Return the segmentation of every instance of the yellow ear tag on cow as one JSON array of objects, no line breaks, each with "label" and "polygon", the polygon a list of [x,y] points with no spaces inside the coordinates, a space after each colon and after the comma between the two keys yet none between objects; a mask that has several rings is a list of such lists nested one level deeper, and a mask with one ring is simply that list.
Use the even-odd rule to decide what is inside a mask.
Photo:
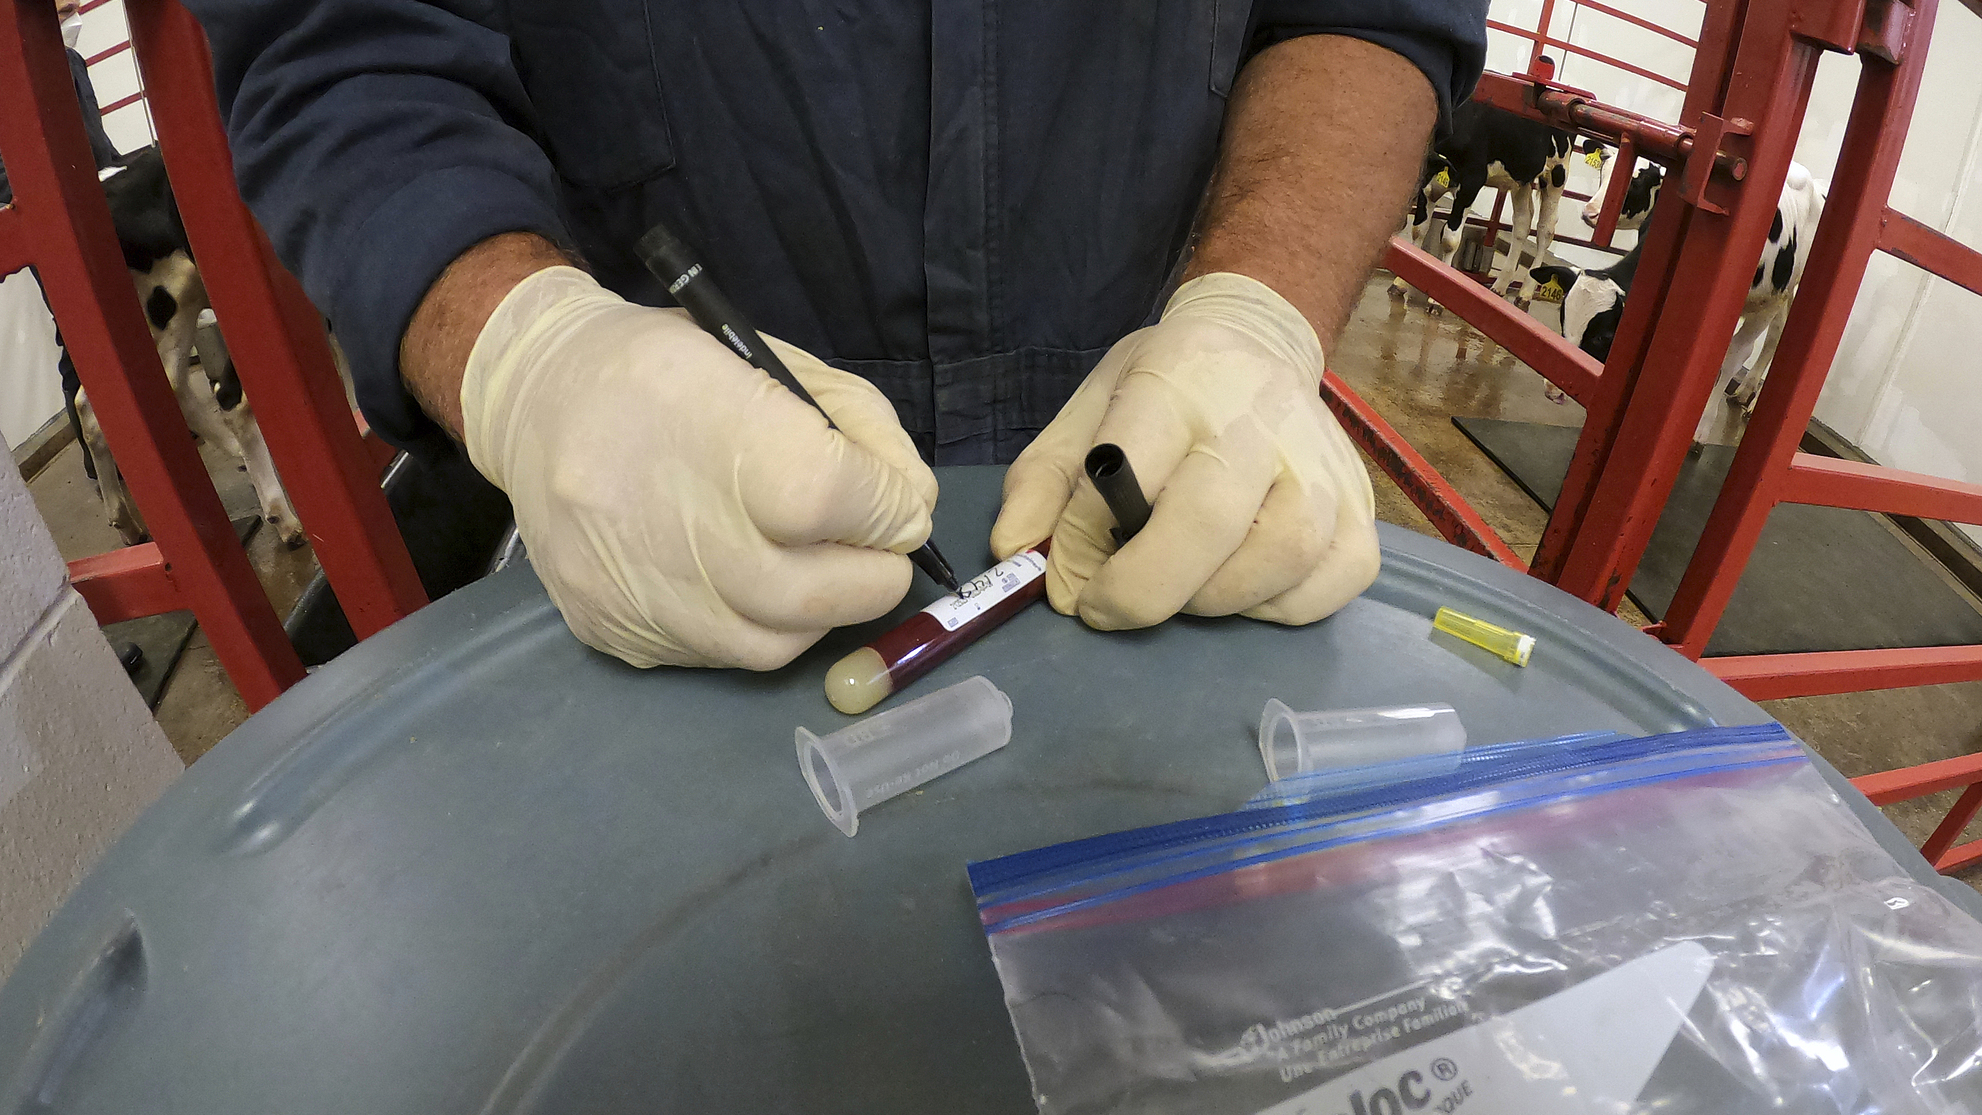
[{"label": "yellow ear tag on cow", "polygon": [[1445,170],[1441,170],[1432,180],[1433,184],[1442,190],[1449,189],[1451,184],[1449,171]]},{"label": "yellow ear tag on cow", "polygon": [[1558,279],[1551,278],[1545,283],[1538,287],[1533,298],[1537,300],[1553,303],[1560,303],[1564,296],[1564,291]]},{"label": "yellow ear tag on cow", "polygon": [[1594,168],[1601,169],[1604,162],[1604,153],[1602,148],[1596,148],[1587,153],[1585,159],[1588,165]]}]

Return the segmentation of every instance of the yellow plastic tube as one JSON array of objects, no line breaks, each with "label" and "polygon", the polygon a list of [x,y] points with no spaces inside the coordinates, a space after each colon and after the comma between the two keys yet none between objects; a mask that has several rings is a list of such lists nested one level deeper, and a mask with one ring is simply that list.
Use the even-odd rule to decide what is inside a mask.
[{"label": "yellow plastic tube", "polygon": [[1448,607],[1440,607],[1434,618],[1434,627],[1492,653],[1517,666],[1527,667],[1536,641],[1533,636],[1509,630],[1456,611]]}]

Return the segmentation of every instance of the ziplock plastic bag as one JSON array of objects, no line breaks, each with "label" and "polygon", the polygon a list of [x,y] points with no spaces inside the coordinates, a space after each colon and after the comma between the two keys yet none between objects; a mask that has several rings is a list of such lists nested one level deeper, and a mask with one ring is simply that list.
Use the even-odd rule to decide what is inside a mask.
[{"label": "ziplock plastic bag", "polygon": [[1470,749],[1451,773],[1065,844],[970,866],[971,880],[1041,1111],[1329,1115],[1496,1113],[1982,1112],[1982,925],[1912,878],[1867,833],[1778,724],[1647,737]]}]

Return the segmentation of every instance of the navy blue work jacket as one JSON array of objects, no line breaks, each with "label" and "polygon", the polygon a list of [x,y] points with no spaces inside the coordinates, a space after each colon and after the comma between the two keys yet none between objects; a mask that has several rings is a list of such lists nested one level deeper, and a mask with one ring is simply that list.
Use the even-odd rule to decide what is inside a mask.
[{"label": "navy blue work jacket", "polygon": [[1110,344],[1149,318],[1181,249],[1213,161],[1228,94],[1244,57],[1267,43],[1313,31],[1356,35],[1397,51],[1425,70],[1445,107],[1468,94],[1483,61],[1485,0],[447,0],[186,0],[210,34],[221,101],[243,194],[341,337],[371,422],[398,444],[435,444],[439,434],[398,383],[396,345],[420,296],[449,261],[479,240],[507,230],[535,231],[577,250],[606,286],[637,302],[669,303],[630,250],[649,224],[663,218],[700,250],[721,285],[758,326],[877,383],[935,463],[1008,462],[1052,416]]}]

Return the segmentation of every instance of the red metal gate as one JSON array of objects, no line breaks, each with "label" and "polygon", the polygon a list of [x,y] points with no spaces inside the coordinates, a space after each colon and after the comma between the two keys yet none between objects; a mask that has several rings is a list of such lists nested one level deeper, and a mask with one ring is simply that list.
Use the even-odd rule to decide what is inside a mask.
[{"label": "red metal gate", "polygon": [[[1536,337],[1526,316],[1492,298],[1478,298],[1459,277],[1393,243],[1389,264],[1584,403],[1588,413],[1579,444],[1531,572],[1613,611],[1642,557],[1709,399],[1787,171],[1821,52],[1856,53],[1862,74],[1829,199],[1764,390],[1703,536],[1665,620],[1650,631],[1689,657],[1700,658],[1774,505],[1787,501],[1982,524],[1982,486],[1797,452],[1872,252],[1885,251],[1982,294],[1982,255],[1890,208],[1888,199],[1925,63],[1937,0],[1716,0],[1708,6],[1681,125],[1675,128],[1607,108],[1552,83],[1488,74],[1478,96],[1508,110],[1633,145],[1671,169],[1645,237],[1641,261],[1610,358],[1598,375]],[[1702,664],[1754,699],[1982,679],[1982,645],[1704,659]],[[1968,787],[1923,850],[1943,871],[1982,859],[1982,841],[1954,844],[1982,804],[1982,756],[1968,756],[1857,779],[1858,786],[1879,804]]]},{"label": "red metal gate", "polygon": [[[95,174],[54,15],[47,0],[2,0],[8,17],[0,41],[0,149],[15,189],[15,204],[0,211],[0,274],[34,264],[86,391],[155,541],[71,564],[71,577],[101,623],[190,607],[250,709],[262,707],[303,675],[302,667],[243,552],[190,437],[139,308]],[[425,595],[378,486],[376,460],[360,441],[329,355],[320,319],[274,256],[237,194],[215,104],[203,34],[175,0],[129,0],[126,8],[160,143],[217,314],[247,393],[253,398],[275,462],[334,591],[361,638],[424,605]]]}]

